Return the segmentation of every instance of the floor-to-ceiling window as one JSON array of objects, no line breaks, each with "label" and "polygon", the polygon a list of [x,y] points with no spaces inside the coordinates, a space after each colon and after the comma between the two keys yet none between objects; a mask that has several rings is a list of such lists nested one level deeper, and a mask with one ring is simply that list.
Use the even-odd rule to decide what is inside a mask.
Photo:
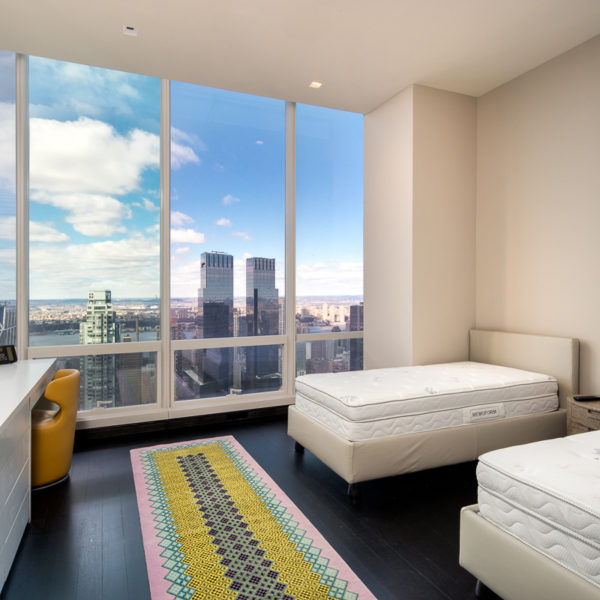
[{"label": "floor-to-ceiling window", "polygon": [[[362,366],[362,115],[287,103],[283,101],[30,56],[24,85],[28,98],[28,174],[28,219],[21,229],[15,215],[15,192],[20,186],[15,160],[15,55],[0,55],[0,119],[10,114],[12,131],[0,144],[13,144],[5,164],[1,164],[0,264],[4,285],[0,306],[15,305],[15,228],[27,240],[28,262],[24,271],[27,318],[22,321],[28,357],[57,357],[59,366],[79,368],[83,374],[79,410],[82,420],[104,420],[108,414],[114,422],[191,414],[292,402],[295,373],[351,370]],[[286,282],[297,292],[286,294]]]},{"label": "floor-to-ceiling window", "polygon": [[297,105],[296,220],[296,329],[297,333],[296,358],[296,374],[335,372],[362,369],[363,292],[363,116],[358,114],[306,105]]},{"label": "floor-to-ceiling window", "polygon": [[171,281],[170,326],[174,352],[174,391],[176,401],[282,390],[285,289],[285,102],[177,82],[171,82],[171,108]]},{"label": "floor-to-ceiling window", "polygon": [[60,365],[82,370],[79,411],[151,404],[157,401],[156,383],[160,301],[159,184],[160,80],[88,66],[31,57],[29,61],[29,134],[30,138],[29,247],[29,346],[36,349],[29,354],[60,356]]},{"label": "floor-to-ceiling window", "polygon": [[0,51],[0,345],[16,345],[16,196],[16,56],[12,53]]}]

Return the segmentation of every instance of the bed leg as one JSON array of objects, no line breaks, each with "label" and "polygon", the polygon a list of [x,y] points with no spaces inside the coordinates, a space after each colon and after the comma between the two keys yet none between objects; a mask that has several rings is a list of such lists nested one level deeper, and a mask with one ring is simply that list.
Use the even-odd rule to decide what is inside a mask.
[{"label": "bed leg", "polygon": [[296,454],[304,454],[304,448],[300,443],[296,441],[294,446],[294,450]]},{"label": "bed leg", "polygon": [[352,505],[357,505],[358,503],[360,494],[359,493],[360,489],[359,487],[359,483],[349,483],[347,490],[347,495]]}]

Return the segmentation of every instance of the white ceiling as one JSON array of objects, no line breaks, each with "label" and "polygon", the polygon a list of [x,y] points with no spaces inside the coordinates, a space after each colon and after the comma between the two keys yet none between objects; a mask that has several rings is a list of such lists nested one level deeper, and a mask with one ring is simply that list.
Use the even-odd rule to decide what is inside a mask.
[{"label": "white ceiling", "polygon": [[[600,33],[600,0],[0,0],[0,49],[130,71],[239,91],[367,113],[413,82],[458,92],[478,96]],[[122,34],[123,24],[138,27],[139,37],[129,37]],[[309,89],[308,84],[315,79],[324,83],[320,90]]]}]

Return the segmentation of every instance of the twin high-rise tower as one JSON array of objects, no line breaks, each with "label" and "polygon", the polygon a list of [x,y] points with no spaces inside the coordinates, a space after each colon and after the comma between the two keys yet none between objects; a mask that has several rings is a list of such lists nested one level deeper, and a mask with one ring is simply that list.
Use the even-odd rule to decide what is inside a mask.
[{"label": "twin high-rise tower", "polygon": [[[219,252],[206,252],[201,255],[200,287],[198,291],[198,324],[203,338],[232,337],[234,329],[233,289],[234,275],[234,263],[232,255]],[[199,373],[214,381],[217,389],[228,389],[242,384],[244,389],[253,389],[272,386],[272,377],[279,377],[279,358],[277,346],[245,347],[245,367],[239,375],[240,381],[235,381],[233,348],[206,349],[198,362]],[[279,333],[279,312],[278,291],[275,285],[275,259],[254,257],[246,260],[246,316],[239,318],[236,329],[241,335],[274,335]]]},{"label": "twin high-rise tower", "polygon": [[[254,257],[246,259],[246,315],[248,335],[275,335],[279,333],[279,305],[278,290],[275,286],[275,259]],[[246,351],[246,368],[245,389],[256,389],[273,388],[275,382],[279,377],[279,349],[277,345],[249,346]]]}]

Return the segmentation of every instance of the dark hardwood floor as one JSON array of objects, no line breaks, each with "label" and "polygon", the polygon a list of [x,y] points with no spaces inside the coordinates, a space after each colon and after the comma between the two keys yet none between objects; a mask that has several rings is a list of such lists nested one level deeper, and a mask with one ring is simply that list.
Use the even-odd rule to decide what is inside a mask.
[{"label": "dark hardwood floor", "polygon": [[32,517],[2,595],[2,600],[143,599],[150,597],[129,453],[131,448],[176,441],[231,434],[239,441],[322,533],[379,600],[413,600],[474,599],[475,579],[458,565],[459,508],[476,501],[475,463],[470,463],[361,484],[361,502],[357,508],[350,505],[346,497],[346,483],[308,452],[296,456],[293,441],[287,437],[285,419],[279,418],[260,423],[234,424],[198,428],[194,431],[143,434],[125,439],[97,442],[74,453],[70,479],[62,485],[33,493]]}]

